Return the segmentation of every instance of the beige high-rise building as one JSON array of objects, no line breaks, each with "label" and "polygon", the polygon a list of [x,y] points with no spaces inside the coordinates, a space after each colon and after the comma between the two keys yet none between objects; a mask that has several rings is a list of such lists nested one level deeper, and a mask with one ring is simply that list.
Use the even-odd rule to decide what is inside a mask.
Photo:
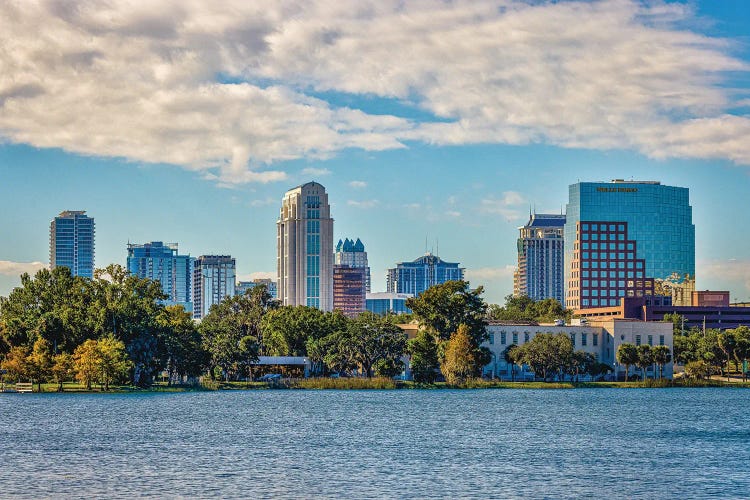
[{"label": "beige high-rise building", "polygon": [[330,216],[330,207],[327,194],[323,186],[313,181],[287,191],[283,199],[279,219],[277,223],[277,264],[278,298],[285,305],[304,305],[318,308],[324,311],[333,311],[333,220]]}]

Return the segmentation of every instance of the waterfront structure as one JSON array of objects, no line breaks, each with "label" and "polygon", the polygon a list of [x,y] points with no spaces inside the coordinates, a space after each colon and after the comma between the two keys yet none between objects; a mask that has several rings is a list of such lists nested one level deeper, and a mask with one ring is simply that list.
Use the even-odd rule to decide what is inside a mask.
[{"label": "waterfront structure", "polygon": [[570,186],[564,231],[565,306],[572,310],[617,306],[623,298],[653,295],[671,295],[674,305],[688,305],[695,286],[695,228],[692,222],[692,209],[689,203],[689,192],[687,188],[667,186],[655,181],[634,181],[614,180],[610,182],[581,182]]},{"label": "waterfront structure", "polygon": [[285,192],[277,225],[277,269],[278,297],[284,305],[304,305],[318,308],[324,311],[331,311],[333,307],[333,220],[330,216],[330,207],[324,186],[314,182],[310,182]]},{"label": "waterfront structure", "polygon": [[203,255],[195,259],[193,275],[193,319],[203,319],[208,313],[211,306],[220,302],[226,297],[235,296],[236,264],[235,259],[228,255]]},{"label": "waterfront structure", "polygon": [[272,298],[276,299],[277,293],[276,281],[270,279],[263,278],[250,281],[238,281],[235,287],[235,295],[244,295],[248,291],[260,285],[266,286],[266,291],[270,294]]},{"label": "waterfront structure", "polygon": [[94,277],[95,224],[93,218],[86,215],[86,211],[63,211],[50,222],[50,269],[62,266],[69,268],[73,276],[79,276],[91,279]]},{"label": "waterfront structure", "polygon": [[531,214],[529,222],[525,225],[519,228],[519,237],[517,241],[518,264],[514,276],[514,296],[520,296],[524,295],[536,301],[552,298],[564,305],[564,246],[563,231],[566,219],[565,215],[543,214]]},{"label": "waterfront structure", "polygon": [[143,244],[127,244],[127,257],[126,268],[129,273],[140,278],[146,278],[160,282],[163,292],[169,297],[164,303],[168,305],[182,305],[186,311],[192,312],[192,292],[193,264],[195,259],[188,255],[179,255],[177,242],[165,244],[159,240]]},{"label": "waterfront structure", "polygon": [[355,317],[365,311],[365,302],[367,290],[367,277],[366,268],[334,264],[333,269],[333,308],[340,311],[345,315],[349,317]]},{"label": "waterfront structure", "polygon": [[368,294],[371,290],[371,277],[367,254],[364,245],[359,238],[352,240],[345,238],[345,240],[339,240],[336,246],[334,257],[334,266],[341,265],[352,267],[363,268],[366,270],[366,291]]},{"label": "waterfront structure", "polygon": [[401,262],[395,267],[387,270],[387,292],[392,293],[419,295],[430,287],[454,280],[463,280],[465,269],[460,267],[458,263],[446,262],[430,252],[411,262]]},{"label": "waterfront structure", "polygon": [[[733,329],[739,326],[750,326],[750,307],[744,307],[730,306],[728,302],[728,291],[723,298],[707,300],[694,292],[693,296],[695,302],[687,306],[673,305],[670,297],[656,296],[652,297],[628,298],[623,299],[620,304],[612,307],[579,309],[576,314],[591,321],[606,319],[628,319],[652,322],[662,322],[667,314],[677,314],[683,318],[682,327],[687,333],[691,328],[708,329]],[[722,292],[713,292],[712,295],[722,296]]]},{"label": "waterfront structure", "polygon": [[[505,361],[504,352],[511,345],[522,345],[531,341],[535,335],[546,333],[568,335],[575,351],[581,350],[595,355],[597,361],[609,365],[613,370],[612,379],[624,379],[624,367],[616,363],[616,351],[622,343],[629,343],[635,345],[648,344],[652,346],[665,345],[673,352],[673,323],[657,322],[646,322],[635,320],[607,318],[600,318],[565,326],[543,325],[532,323],[492,322],[487,326],[488,340],[482,345],[492,352],[492,362],[484,367],[484,375],[510,380],[514,376],[512,372],[513,366]],[[515,380],[533,379],[533,373],[526,367],[516,367]],[[663,377],[672,378],[674,364],[670,363],[664,367]],[[658,369],[654,366],[646,370],[649,377],[658,376]],[[637,372],[636,367],[631,367],[630,376]]]},{"label": "waterfront structure", "polygon": [[413,294],[382,292],[367,293],[365,307],[367,311],[380,315],[393,314],[410,314],[412,311],[406,305],[407,299],[413,297]]}]

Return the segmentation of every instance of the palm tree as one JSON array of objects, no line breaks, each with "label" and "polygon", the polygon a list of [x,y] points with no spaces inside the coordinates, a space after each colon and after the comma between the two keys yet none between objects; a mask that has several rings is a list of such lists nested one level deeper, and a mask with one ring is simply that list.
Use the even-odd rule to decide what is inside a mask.
[{"label": "palm tree", "polygon": [[663,369],[665,365],[671,362],[671,354],[670,350],[668,346],[661,345],[659,346],[655,346],[652,350],[653,362],[659,366],[659,379],[663,379]]},{"label": "palm tree", "polygon": [[622,343],[618,348],[616,354],[616,358],[617,362],[625,366],[625,381],[628,382],[628,375],[630,366],[637,363],[638,359],[638,353],[635,345],[628,343]]},{"label": "palm tree", "polygon": [[654,361],[652,350],[650,345],[646,344],[643,344],[637,347],[637,359],[636,363],[638,367],[642,370],[642,375],[644,382],[646,379],[646,371],[649,366],[653,365]]},{"label": "palm tree", "polygon": [[733,333],[726,331],[728,332],[720,333],[717,337],[719,348],[723,351],[727,358],[727,381],[729,381],[729,367],[731,359],[737,346],[737,342],[735,337]]},{"label": "palm tree", "polygon": [[512,379],[513,383],[515,380],[515,367],[516,357],[514,351],[516,351],[518,347],[516,344],[510,344],[503,352],[503,356],[506,363],[511,365]]}]

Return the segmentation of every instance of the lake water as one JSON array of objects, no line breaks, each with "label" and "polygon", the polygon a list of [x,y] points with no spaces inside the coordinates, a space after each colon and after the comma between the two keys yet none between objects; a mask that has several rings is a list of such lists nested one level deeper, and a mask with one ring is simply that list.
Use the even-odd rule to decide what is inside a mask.
[{"label": "lake water", "polygon": [[0,497],[314,497],[359,498],[427,497],[638,498],[748,498],[750,494],[750,390],[714,389],[594,390],[264,391],[102,395],[0,395]]}]

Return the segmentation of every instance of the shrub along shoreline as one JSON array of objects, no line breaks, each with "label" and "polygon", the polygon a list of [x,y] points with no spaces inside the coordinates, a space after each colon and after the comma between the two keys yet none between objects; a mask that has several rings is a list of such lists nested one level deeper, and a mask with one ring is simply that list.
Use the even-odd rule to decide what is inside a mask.
[{"label": "shrub along shoreline", "polygon": [[[48,394],[113,394],[136,393],[166,393],[245,390],[442,390],[451,389],[466,390],[489,389],[527,390],[594,389],[638,389],[677,388],[733,388],[746,389],[750,388],[750,383],[732,383],[716,380],[691,380],[687,379],[634,381],[628,382],[514,382],[478,379],[469,380],[459,386],[440,382],[426,384],[382,378],[309,378],[307,379],[284,379],[274,382],[227,382],[211,381],[198,385],[154,385],[148,388],[140,388],[136,386],[110,386],[109,391],[94,387],[88,389],[82,384],[65,383],[64,392],[58,392],[58,384],[42,384],[40,392]],[[35,385],[33,393],[38,393],[38,389]],[[9,390],[14,386],[8,385]]]}]

